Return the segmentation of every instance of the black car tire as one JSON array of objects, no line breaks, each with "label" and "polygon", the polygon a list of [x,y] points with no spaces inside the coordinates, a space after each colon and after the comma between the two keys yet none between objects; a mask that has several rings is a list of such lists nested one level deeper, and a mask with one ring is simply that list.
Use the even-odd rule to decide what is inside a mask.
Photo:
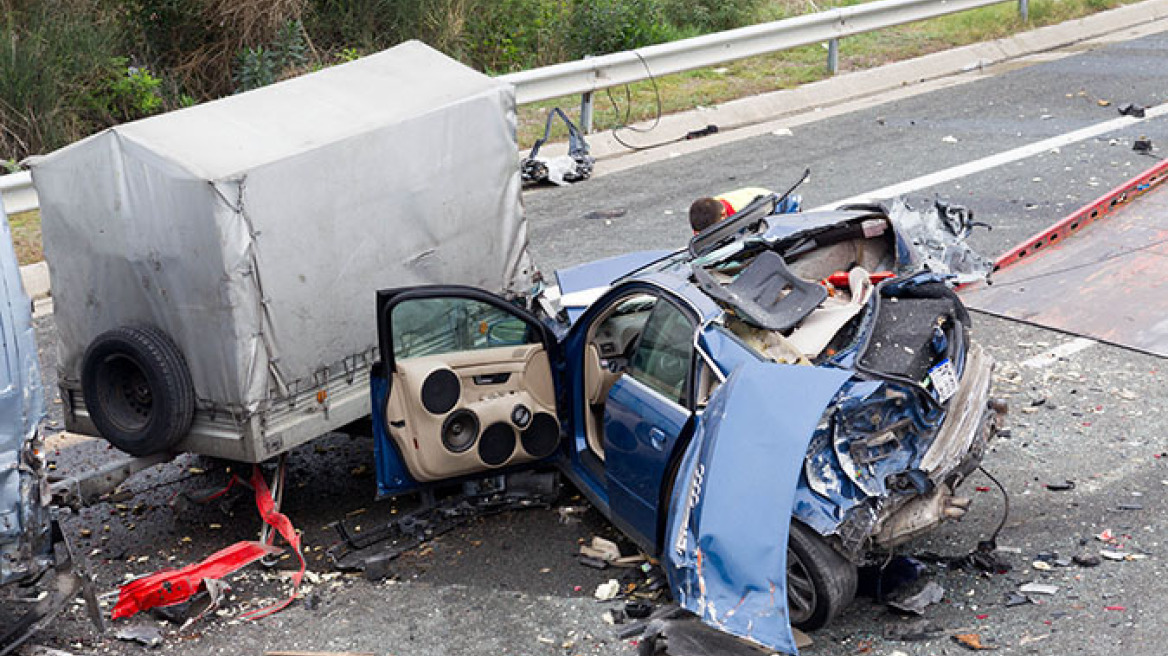
[{"label": "black car tire", "polygon": [[858,577],[857,567],[834,549],[820,536],[802,523],[793,519],[790,526],[788,548],[787,579],[788,607],[792,626],[802,630],[815,630],[826,625],[851,603],[856,593]]},{"label": "black car tire", "polygon": [[123,326],[101,334],[89,346],[82,361],[81,384],[87,410],[97,431],[116,448],[135,456],[146,456],[168,451],[188,433],[194,416],[195,397],[191,375],[181,352],[166,333],[151,326]]}]

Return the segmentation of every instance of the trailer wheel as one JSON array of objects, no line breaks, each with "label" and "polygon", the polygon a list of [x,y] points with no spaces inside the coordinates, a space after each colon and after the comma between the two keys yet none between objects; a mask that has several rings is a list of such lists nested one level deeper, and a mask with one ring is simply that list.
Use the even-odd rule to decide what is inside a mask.
[{"label": "trailer wheel", "polygon": [[151,326],[123,326],[98,335],[86,350],[82,364],[82,390],[88,412],[99,433],[114,446],[134,456],[146,456],[168,451],[188,433],[194,414],[194,390],[189,370],[180,351],[166,333]]},{"label": "trailer wheel", "polygon": [[787,577],[788,606],[790,623],[801,630],[814,630],[826,625],[852,602],[856,592],[858,579],[857,567],[832,548],[824,539],[802,523],[793,519],[790,525],[788,548]]}]

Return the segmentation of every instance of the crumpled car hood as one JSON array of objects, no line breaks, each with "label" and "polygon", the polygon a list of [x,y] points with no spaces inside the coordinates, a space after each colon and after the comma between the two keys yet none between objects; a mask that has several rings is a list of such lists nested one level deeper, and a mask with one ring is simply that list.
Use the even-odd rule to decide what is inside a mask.
[{"label": "crumpled car hood", "polygon": [[[814,368],[744,360],[711,397],[683,457],[671,500],[662,558],[675,600],[713,627],[786,653],[797,654],[787,606],[787,544],[794,495],[809,441],[824,410],[852,375],[844,370]],[[783,390],[800,390],[795,395]]]}]

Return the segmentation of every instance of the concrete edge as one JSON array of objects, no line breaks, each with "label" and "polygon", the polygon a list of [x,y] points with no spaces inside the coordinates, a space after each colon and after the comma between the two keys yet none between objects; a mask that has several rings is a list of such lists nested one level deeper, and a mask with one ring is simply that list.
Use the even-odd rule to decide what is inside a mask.
[{"label": "concrete edge", "polygon": [[[698,151],[751,137],[777,128],[806,123],[834,115],[859,108],[857,102],[869,106],[979,79],[985,75],[985,69],[1009,61],[1086,42],[1129,29],[1168,19],[1168,0],[1149,0],[994,40],[967,45],[869,69],[847,73],[797,87],[726,102],[721,105],[662,116],[656,128],[646,134],[624,133],[621,138],[632,144],[660,142],[712,124],[719,126],[717,135],[690,141],[671,142],[663,146],[633,152],[616,141],[610,131],[588,135],[591,152],[598,160],[594,175],[605,175],[666,158]],[[565,144],[550,144],[544,149],[548,155],[565,154]],[[652,122],[637,123],[637,129],[647,129]],[[768,129],[746,129],[769,125]],[[875,98],[882,94],[892,94],[885,98]]]},{"label": "concrete edge", "polygon": [[21,280],[26,293],[35,301],[46,298],[50,295],[50,278],[48,265],[45,260],[20,267]]}]

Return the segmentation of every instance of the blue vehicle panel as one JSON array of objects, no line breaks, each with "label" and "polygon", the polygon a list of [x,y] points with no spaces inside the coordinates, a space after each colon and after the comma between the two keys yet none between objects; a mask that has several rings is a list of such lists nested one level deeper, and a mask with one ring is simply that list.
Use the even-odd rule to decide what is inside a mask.
[{"label": "blue vehicle panel", "polygon": [[[757,362],[741,364],[711,398],[684,456],[671,501],[664,563],[676,601],[712,626],[789,654],[797,653],[786,609],[787,541],[794,495],[808,441],[826,407],[850,376],[848,372]],[[775,395],[776,390],[799,390],[796,394]]]}]

